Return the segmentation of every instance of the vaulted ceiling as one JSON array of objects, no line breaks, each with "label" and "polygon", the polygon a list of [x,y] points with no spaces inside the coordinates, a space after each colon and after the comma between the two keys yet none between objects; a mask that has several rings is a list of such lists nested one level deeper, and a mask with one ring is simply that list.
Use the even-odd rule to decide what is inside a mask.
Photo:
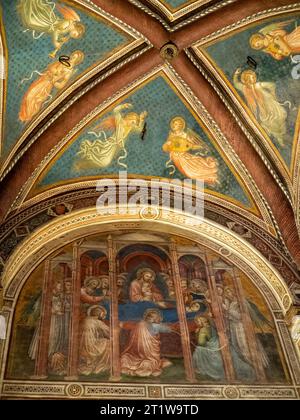
[{"label": "vaulted ceiling", "polygon": [[[1,238],[11,238],[13,224],[41,211],[42,204],[57,197],[66,200],[66,194],[91,190],[99,177],[114,176],[125,168],[131,176],[166,179],[193,177],[190,166],[181,157],[178,163],[166,145],[175,118],[179,119],[201,149],[199,160],[205,185],[207,207],[228,214],[263,237],[285,256],[285,263],[296,273],[300,265],[300,144],[299,140],[300,54],[300,4],[285,0],[113,0],[1,0],[0,65],[0,175],[1,182],[0,213],[2,223]],[[118,154],[110,150],[98,150],[104,141],[114,136],[113,120],[117,116],[124,118],[132,114],[144,123],[142,132],[130,133]],[[238,228],[235,232],[247,238],[247,228]],[[234,229],[236,222],[227,220],[227,227]],[[4,261],[7,256],[2,246],[0,256]],[[169,49],[162,48],[170,42]]]}]

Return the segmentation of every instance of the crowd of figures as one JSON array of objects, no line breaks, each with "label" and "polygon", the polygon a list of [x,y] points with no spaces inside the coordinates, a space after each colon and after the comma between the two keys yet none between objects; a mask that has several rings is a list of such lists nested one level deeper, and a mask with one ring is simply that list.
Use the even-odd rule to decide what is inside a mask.
[{"label": "crowd of figures", "polygon": [[[117,280],[118,312],[121,342],[120,356],[121,374],[133,377],[159,377],[174,364],[175,359],[182,360],[182,347],[181,338],[182,332],[178,314],[178,297],[172,276],[165,273],[157,273],[149,268],[141,268],[131,278],[127,273],[119,275]],[[236,379],[242,381],[253,382],[257,380],[242,310],[234,285],[233,275],[224,271],[216,284],[217,296],[212,296],[207,281],[202,278],[188,279],[181,277],[180,291],[184,303],[190,341],[194,371],[199,380],[227,381],[223,350],[220,340],[213,300],[218,301],[219,308],[222,308],[223,332],[227,337],[227,350],[231,356]],[[111,293],[109,289],[109,277],[103,276],[90,276],[85,279],[80,292],[81,307],[80,312],[80,329],[78,374],[83,376],[109,374],[111,370],[111,333],[110,328]],[[48,352],[49,364],[49,373],[64,376],[67,372],[70,343],[70,322],[72,314],[73,287],[71,278],[64,281],[55,283],[52,292],[51,315]],[[259,337],[272,333],[273,326],[253,302],[247,300],[246,304],[254,329],[261,332],[255,335],[259,362],[265,369],[269,369],[270,359]],[[40,332],[37,325],[28,354],[32,360],[36,360],[38,340]],[[167,353],[172,353],[168,348],[170,342],[178,342],[178,349],[169,358]],[[40,302],[35,309],[40,311]]]}]

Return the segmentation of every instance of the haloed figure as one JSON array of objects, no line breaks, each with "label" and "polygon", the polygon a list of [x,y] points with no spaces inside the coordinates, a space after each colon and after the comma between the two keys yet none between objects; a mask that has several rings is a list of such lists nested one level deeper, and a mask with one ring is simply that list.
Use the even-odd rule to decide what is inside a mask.
[{"label": "haloed figure", "polygon": [[105,168],[111,165],[116,157],[119,166],[127,169],[127,165],[123,161],[127,158],[128,154],[126,147],[126,144],[129,138],[132,133],[142,133],[145,123],[146,118],[148,114],[145,112],[138,114],[134,112],[123,114],[124,111],[134,108],[132,104],[127,103],[117,106],[113,111],[114,116],[107,118],[95,127],[93,132],[90,132],[97,138],[94,140],[85,140],[81,143],[79,152],[78,153],[80,160],[87,161],[92,167]]},{"label": "haloed figure", "polygon": [[[174,117],[170,124],[171,131],[167,140],[163,146],[163,151],[168,154],[169,152],[170,160],[166,165],[167,168],[171,168],[170,164],[173,163],[182,174],[191,179],[198,180],[202,180],[208,184],[213,185],[218,182],[218,163],[216,159],[212,157],[205,157],[201,156],[201,152],[209,153],[208,147],[195,132],[186,127],[186,122],[184,118],[180,117]],[[175,174],[175,167],[173,171],[171,174]]]},{"label": "haloed figure", "polygon": [[281,22],[272,24],[265,27],[260,32],[253,35],[250,39],[250,44],[253,49],[258,50],[270,55],[277,60],[282,60],[287,58],[294,54],[300,53],[300,27],[296,27],[293,31],[289,33],[284,29],[295,21],[291,20],[289,21]]},{"label": "haloed figure", "polygon": [[76,67],[84,61],[84,53],[80,51],[74,51],[70,57],[69,64],[65,65],[58,61],[49,65],[37,80],[32,83],[23,98],[19,114],[20,121],[26,123],[32,120],[40,111],[45,103],[52,99],[52,91],[55,89],[60,90],[64,89],[67,84],[76,71]]},{"label": "haloed figure", "polygon": [[79,372],[84,375],[99,374],[109,370],[110,364],[110,330],[104,321],[107,315],[107,312],[105,308],[101,306],[92,306],[88,311],[87,316],[83,322],[82,331],[82,335],[80,345],[80,363]]},{"label": "haloed figure", "polygon": [[155,309],[149,309],[144,314],[143,320],[138,323],[132,331],[128,345],[122,354],[121,359],[121,365],[122,373],[131,376],[144,377],[148,377],[152,376],[156,377],[161,375],[164,369],[171,366],[173,363],[166,359],[161,357],[161,346],[160,333],[171,333],[172,329],[166,324],[162,323],[162,315],[160,311]]}]

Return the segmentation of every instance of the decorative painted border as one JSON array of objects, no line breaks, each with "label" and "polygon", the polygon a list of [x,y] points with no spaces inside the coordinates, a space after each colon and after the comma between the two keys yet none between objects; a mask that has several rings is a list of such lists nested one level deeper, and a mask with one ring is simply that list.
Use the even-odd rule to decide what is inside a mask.
[{"label": "decorative painted border", "polygon": [[[296,222],[298,229],[299,235],[300,237],[300,174],[300,158],[296,159],[295,166],[293,181],[293,185],[295,186],[295,204]],[[299,132],[297,145],[296,156],[300,156],[300,132]]]},{"label": "decorative painted border", "polygon": [[[8,332],[12,329],[13,315],[19,294],[28,277],[39,264],[57,250],[83,236],[122,230],[150,230],[154,232],[164,232],[186,238],[210,249],[243,271],[260,290],[273,314],[276,326],[285,355],[292,380],[292,386],[244,386],[228,385],[220,386],[191,385],[152,385],[125,384],[51,383],[47,382],[43,383],[3,380],[9,345],[9,339],[5,343],[4,356],[1,363],[2,371],[0,382],[2,386],[1,396],[9,398],[26,396],[30,398],[47,397],[54,398],[59,394],[61,398],[88,398],[93,397],[102,398],[107,397],[114,398],[127,397],[144,398],[140,393],[145,392],[145,398],[163,398],[248,399],[270,399],[274,398],[297,399],[296,386],[300,384],[300,364],[288,330],[286,322],[282,321],[292,304],[292,297],[283,280],[272,266],[251,246],[235,234],[211,222],[199,223],[199,219],[178,212],[152,207],[154,218],[145,220],[141,217],[146,208],[141,206],[139,214],[131,215],[131,209],[120,208],[120,214],[108,211],[104,214],[98,214],[95,208],[80,211],[53,221],[41,228],[16,249],[7,266],[3,278],[4,292],[4,305],[3,312],[8,322]],[[128,392],[124,389],[129,386],[135,389]]]},{"label": "decorative painted border", "polygon": [[[167,6],[162,4],[159,0],[146,0],[148,3],[148,6],[139,0],[128,0],[133,4],[140,9],[149,15],[156,19],[170,32],[174,32],[179,29],[203,17],[220,9],[237,1],[238,0],[227,0],[219,1],[216,5],[209,6],[210,0],[201,0],[197,1],[193,4],[188,5],[181,8],[175,12],[170,10]],[[198,12],[198,9],[205,5],[206,3],[208,7]],[[152,10],[150,3],[152,3],[152,6],[154,6],[154,10]],[[193,12],[195,13],[191,16],[189,15]],[[177,24],[176,21],[180,21]],[[156,8],[157,12],[154,11]]]},{"label": "decorative painted border", "polygon": [[[2,14],[0,9],[0,26],[1,24],[0,31],[0,157],[1,155],[3,138],[4,116],[5,99],[6,83],[6,78],[8,62],[7,61],[5,43],[5,38],[3,32],[4,31],[3,20]],[[1,69],[2,64],[4,68]],[[3,80],[2,78],[3,75]]]},{"label": "decorative painted border", "polygon": [[[206,55],[200,48],[209,43],[227,35],[238,29],[244,28],[251,24],[271,17],[275,17],[300,10],[300,3],[295,3],[290,5],[266,10],[248,17],[232,25],[223,28],[203,38],[192,45],[186,52],[193,63],[213,87],[235,119],[253,146],[284,193],[293,207],[295,206],[295,193],[290,174],[285,164],[283,164],[282,158],[276,154],[274,149],[258,128],[256,123],[252,121],[231,90],[218,72],[214,67]],[[271,159],[264,154],[256,138],[259,138],[269,154]],[[273,160],[275,167],[283,176],[286,183],[286,187],[282,182],[274,169]],[[240,118],[247,120],[254,135],[249,132]],[[231,101],[228,101],[226,97],[219,87],[220,87],[225,90]],[[294,161],[297,162],[297,156]]]},{"label": "decorative painted border", "polygon": [[[46,130],[58,118],[72,105],[81,97],[103,80],[118,70],[129,62],[133,60],[151,48],[152,44],[140,33],[115,17],[106,12],[96,5],[90,0],[75,0],[75,2],[96,14],[103,19],[115,25],[124,33],[124,32],[131,37],[133,41],[117,52],[103,61],[95,67],[91,69],[77,80],[70,86],[45,109],[40,113],[36,119],[32,122],[19,139],[2,164],[0,170],[0,182],[2,181],[28,149]],[[30,134],[46,117],[52,111],[74,91],[81,86],[89,81],[93,77],[102,72],[102,75],[88,85],[72,98],[38,131],[36,135],[27,142],[25,147],[19,152],[17,151]],[[110,67],[115,63],[117,64],[105,73],[105,69]],[[133,55],[128,56],[132,51]]]},{"label": "decorative painted border", "polygon": [[[260,227],[252,221],[243,217],[239,214],[230,211],[222,206],[205,201],[204,209],[206,218],[226,227],[233,231],[236,224],[243,226],[248,233],[244,235],[239,235],[257,249],[276,267],[283,277],[288,285],[291,285],[298,281],[299,276],[295,265],[292,258],[282,242]],[[98,194],[94,188],[90,188],[69,192],[38,203],[31,207],[19,211],[0,227],[0,244],[3,250],[3,245],[9,237],[13,240],[11,235],[15,236],[18,228],[27,229],[27,233],[22,238],[22,240],[36,229],[46,222],[45,220],[37,226],[29,229],[25,228],[30,225],[32,220],[47,213],[49,209],[58,204],[63,203],[72,207],[72,210],[85,208],[95,204],[98,198]],[[8,257],[13,251],[13,246],[7,257],[0,262],[0,271],[2,271]]]},{"label": "decorative painted border", "polygon": [[[99,114],[103,112],[115,102],[143,83],[160,73],[164,74],[172,83],[200,119],[210,134],[224,154],[233,166],[234,169],[247,187],[255,204],[261,213],[263,219],[267,225],[279,232],[276,226],[274,217],[270,214],[270,210],[247,170],[241,162],[217,125],[199,100],[195,96],[191,90],[169,64],[165,64],[159,66],[142,77],[138,79],[96,108],[79,123],[74,127],[70,133],[55,146],[43,160],[25,184],[12,205],[8,214],[18,208],[33,204],[35,202],[48,198],[54,193],[62,193],[74,189],[74,186],[66,185],[60,186],[28,200],[28,204],[25,202],[35,183],[46,167],[72,138],[95,118]],[[208,194],[211,200],[218,203],[221,203],[232,210],[236,210],[241,211],[244,216],[255,218],[256,222],[262,224],[258,217],[243,208],[231,203],[222,197],[221,199],[212,194]],[[89,180],[77,183],[79,188],[88,187],[95,185],[95,181]]]},{"label": "decorative painted border", "polygon": [[[5,294],[8,298],[14,298],[17,288],[24,283],[24,274],[30,272],[44,259],[58,248],[73,240],[82,236],[83,231],[85,236],[99,232],[100,226],[102,234],[107,228],[112,230],[133,225],[132,228],[139,229],[146,228],[161,230],[164,226],[169,233],[179,234],[197,242],[206,246],[221,254],[220,250],[227,249],[226,257],[230,262],[233,255],[235,265],[239,262],[241,267],[244,263],[249,267],[245,274],[249,277],[249,272],[254,273],[250,278],[257,282],[256,275],[261,279],[260,284],[265,283],[272,294],[266,297],[269,302],[273,294],[271,310],[281,310],[286,314],[293,302],[291,294],[286,284],[277,271],[255,248],[235,233],[208,220],[201,222],[199,218],[176,211],[152,206],[158,210],[159,217],[154,225],[152,220],[141,220],[140,214],[130,214],[131,208],[127,206],[119,206],[119,210],[122,217],[113,209],[106,208],[105,214],[98,213],[95,207],[73,212],[52,221],[39,228],[15,248],[5,267],[2,277],[2,283]],[[72,232],[76,237],[71,237]],[[140,210],[145,209],[141,205]],[[245,271],[244,265],[241,269]]]},{"label": "decorative painted border", "polygon": [[52,383],[46,382],[42,383],[34,382],[6,381],[5,379],[2,386],[2,390],[0,394],[4,399],[15,398],[27,398],[32,399],[39,398],[56,399],[73,399],[77,398],[92,399],[105,399],[116,400],[125,398],[129,400],[133,399],[144,400],[168,399],[195,400],[273,400],[296,400],[300,399],[296,387],[282,386],[238,386],[234,384],[225,386],[199,385],[173,385],[149,384],[145,385],[133,384],[109,384],[75,383],[71,384],[63,383]]}]

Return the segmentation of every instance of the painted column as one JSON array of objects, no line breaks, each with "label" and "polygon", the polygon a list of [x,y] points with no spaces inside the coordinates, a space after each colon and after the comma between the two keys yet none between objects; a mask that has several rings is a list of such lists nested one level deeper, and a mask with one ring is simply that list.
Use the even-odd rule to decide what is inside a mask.
[{"label": "painted column", "polygon": [[52,261],[48,259],[45,263],[44,280],[41,308],[39,330],[39,336],[37,354],[35,362],[35,371],[33,379],[46,379],[48,376],[48,357],[49,339],[51,319],[52,303],[52,272],[51,267]]},{"label": "painted column", "polygon": [[231,382],[235,381],[235,372],[231,355],[229,339],[226,332],[226,324],[224,319],[224,315],[222,305],[218,296],[216,281],[213,269],[210,263],[209,258],[207,254],[205,254],[206,262],[206,268],[207,276],[209,283],[209,287],[212,310],[219,338],[221,350],[222,357],[227,381]]},{"label": "painted column", "polygon": [[241,280],[238,273],[234,267],[234,284],[238,300],[241,310],[242,320],[245,331],[246,336],[248,345],[250,351],[251,359],[257,378],[261,382],[266,382],[266,376],[263,364],[262,358],[259,351],[257,339],[254,328],[252,320],[250,316],[246,298],[244,292]]},{"label": "painted column", "polygon": [[72,273],[73,295],[72,304],[70,325],[69,334],[69,346],[68,363],[67,376],[65,379],[70,381],[78,379],[78,371],[80,339],[80,334],[81,298],[81,277],[80,254],[80,246],[83,241],[80,241],[73,244],[73,260]]},{"label": "painted column", "polygon": [[111,297],[110,314],[110,320],[111,354],[111,374],[110,381],[120,381],[121,377],[120,352],[120,329],[118,315],[118,301],[117,278],[117,267],[116,260],[117,254],[116,245],[113,240],[111,234],[108,238],[108,249],[109,271],[109,280]]},{"label": "painted column", "polygon": [[293,340],[286,321],[277,319],[276,322],[276,327],[280,341],[281,341],[281,345],[284,351],[285,358],[285,362],[287,363],[289,370],[290,374],[294,384],[298,386],[300,385],[300,359],[298,351],[295,347]]},{"label": "painted column", "polygon": [[186,312],[184,300],[182,291],[180,274],[176,244],[173,239],[171,239],[170,250],[172,266],[176,295],[177,307],[178,313],[181,332],[181,339],[183,352],[186,377],[189,382],[196,382],[195,374],[193,366],[191,348],[190,336],[186,316]]}]

